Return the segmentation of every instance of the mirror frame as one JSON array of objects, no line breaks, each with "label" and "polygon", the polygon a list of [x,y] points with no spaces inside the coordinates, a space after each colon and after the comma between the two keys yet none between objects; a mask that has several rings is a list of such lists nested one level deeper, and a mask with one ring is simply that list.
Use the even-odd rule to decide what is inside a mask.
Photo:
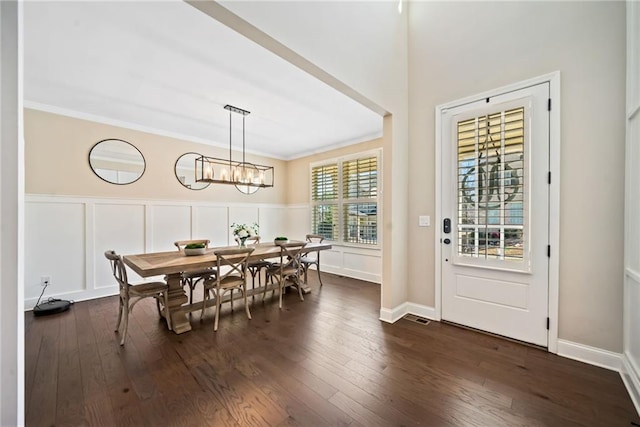
[{"label": "mirror frame", "polygon": [[[176,160],[174,164],[174,174],[177,180],[183,188],[194,191],[200,191],[205,189],[208,188],[211,183],[206,183],[205,187],[199,188],[191,188],[186,186],[179,178],[177,172],[177,165],[181,158],[185,156],[185,155],[192,154],[196,156],[196,158],[202,156],[202,154],[194,152],[186,152],[182,154],[181,154]],[[194,175],[195,173],[195,167],[194,169]],[[194,176],[194,181],[195,179],[195,174]]]},{"label": "mirror frame", "polygon": [[[132,184],[138,181],[143,176],[146,171],[146,159],[140,150],[134,145],[127,141],[117,138],[106,138],[94,144],[89,151],[88,156],[88,161],[90,168],[94,174],[103,181],[115,185],[127,185]],[[113,182],[106,179],[99,175],[94,168],[91,159],[91,155],[94,149],[100,144],[107,141],[119,141],[129,145],[135,149],[139,153],[142,160],[143,167],[142,171],[138,177],[134,180],[129,182],[123,183]]]}]

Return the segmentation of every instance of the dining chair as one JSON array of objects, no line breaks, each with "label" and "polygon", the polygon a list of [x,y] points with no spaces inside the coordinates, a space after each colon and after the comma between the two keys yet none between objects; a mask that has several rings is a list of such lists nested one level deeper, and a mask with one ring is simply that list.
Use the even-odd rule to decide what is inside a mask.
[{"label": "dining chair", "polygon": [[[261,274],[262,270],[266,270],[272,263],[268,261],[264,260],[259,260],[257,261],[250,261],[248,264],[248,270],[252,277],[252,289],[255,289],[255,282],[256,276],[258,277],[259,287],[262,287],[261,278]],[[252,245],[256,245],[260,243],[261,237],[259,236],[252,236],[245,239],[245,244]],[[235,240],[239,247],[241,243],[239,238],[236,235]],[[256,297],[252,295],[252,300]],[[265,283],[266,281],[266,272],[265,274]],[[266,282],[265,285],[266,288]]]},{"label": "dining chair", "polygon": [[[211,276],[213,274],[215,274],[211,268],[206,268],[193,271],[189,271],[181,273],[181,282],[182,286],[189,286],[189,299],[190,303],[193,303],[193,292],[199,281]],[[195,239],[193,240],[185,240],[175,241],[174,244],[180,252],[184,252],[185,247],[190,244],[204,244],[206,249],[211,241],[207,239]]]},{"label": "dining chair", "polygon": [[[229,291],[238,290],[242,292],[243,296],[245,309],[248,319],[252,319],[247,301],[246,292],[246,275],[248,262],[248,258],[255,249],[250,247],[246,248],[241,248],[221,249],[214,252],[216,256],[216,273],[215,277],[209,277],[204,279],[204,296],[201,314],[201,321],[206,307],[207,300],[210,299],[210,294],[213,290],[216,304],[216,310],[214,324],[214,331],[218,330],[219,315],[224,294]],[[230,302],[233,311],[233,293],[231,293]]]},{"label": "dining chair", "polygon": [[[314,251],[313,254],[309,253],[302,257],[301,261],[304,273],[304,283],[307,284],[308,282],[308,270],[310,266],[315,265],[317,272],[319,281],[321,287],[323,284],[321,279],[320,262],[320,251]],[[306,241],[309,243],[321,243],[324,241],[324,237],[320,235],[314,234],[306,234]]]},{"label": "dining chair", "polygon": [[172,329],[170,316],[168,312],[168,285],[164,282],[149,282],[133,285],[128,282],[127,274],[125,265],[121,256],[112,250],[107,250],[104,254],[109,261],[111,266],[112,272],[119,286],[119,312],[115,332],[118,332],[123,319],[124,321],[120,346],[124,345],[127,333],[129,316],[137,302],[145,298],[152,297],[156,299],[156,303],[160,312],[160,298],[162,298],[162,302],[164,314],[169,330]]},{"label": "dining chair", "polygon": [[[300,301],[304,301],[302,290],[301,276],[303,269],[301,262],[302,251],[308,242],[279,243],[280,249],[280,262],[267,268],[266,273],[272,284],[274,284],[274,279],[277,280],[279,291],[279,308],[282,309],[282,296],[285,288],[292,285],[297,285]],[[263,294],[263,300],[266,293],[265,291]]]}]

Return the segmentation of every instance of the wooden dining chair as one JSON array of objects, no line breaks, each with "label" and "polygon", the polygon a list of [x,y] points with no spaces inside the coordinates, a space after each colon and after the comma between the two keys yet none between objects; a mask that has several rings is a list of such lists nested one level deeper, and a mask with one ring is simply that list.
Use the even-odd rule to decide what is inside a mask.
[{"label": "wooden dining chair", "polygon": [[[238,290],[242,292],[243,296],[245,309],[248,319],[252,319],[247,301],[246,292],[246,275],[248,262],[248,258],[255,249],[250,248],[239,248],[223,249],[215,251],[216,259],[216,273],[215,277],[209,277],[204,279],[204,296],[201,314],[201,320],[202,320],[207,301],[210,297],[210,293],[213,291],[216,304],[216,309],[214,325],[214,331],[218,330],[219,315],[223,297],[226,292],[233,292],[233,290]],[[231,294],[230,302],[233,311],[233,294]]]},{"label": "wooden dining chair", "polygon": [[[189,288],[189,302],[193,304],[193,291],[200,281],[214,274],[214,269],[209,268],[192,271],[188,271],[181,274],[181,283],[183,287],[188,286]],[[195,239],[193,240],[185,240],[175,241],[174,244],[180,252],[184,252],[185,247],[190,244],[204,244],[206,249],[211,241],[207,239]]]},{"label": "wooden dining chair", "polygon": [[[262,283],[261,279],[262,275],[262,271],[265,270],[273,264],[269,261],[263,260],[259,260],[257,261],[250,261],[248,264],[248,270],[252,277],[252,289],[255,289],[255,282],[256,276],[258,277],[259,287],[262,287]],[[245,244],[250,245],[256,245],[260,243],[261,237],[259,236],[252,236],[245,239]],[[239,247],[241,243],[239,238],[236,235],[235,240]],[[265,274],[265,287],[266,285],[266,272]],[[252,299],[256,299],[255,298],[252,294]]]},{"label": "wooden dining chair", "polygon": [[[310,266],[315,265],[317,272],[319,281],[321,287],[323,284],[321,279],[320,262],[320,252],[316,250],[313,254],[309,253],[302,257],[301,261],[304,273],[304,283],[307,284],[308,282],[308,270]],[[320,235],[312,234],[306,234],[306,241],[310,243],[321,243],[324,241],[324,237]]]},{"label": "wooden dining chair", "polygon": [[124,345],[127,333],[129,316],[136,304],[142,299],[152,297],[156,299],[157,306],[160,310],[160,300],[162,299],[162,308],[169,330],[172,329],[170,316],[168,310],[168,285],[164,282],[149,282],[133,285],[128,282],[127,274],[125,265],[121,256],[111,249],[104,253],[105,257],[109,260],[113,274],[119,286],[119,312],[115,332],[118,332],[123,319],[124,318],[122,334],[120,345]]},{"label": "wooden dining chair", "polygon": [[[275,279],[279,289],[279,308],[282,309],[282,295],[286,288],[292,285],[297,286],[300,300],[304,301],[302,290],[301,276],[303,271],[301,260],[302,252],[307,243],[305,242],[280,243],[280,259],[279,263],[271,265],[265,272],[273,285]],[[265,291],[263,294],[263,300],[266,293]]]}]

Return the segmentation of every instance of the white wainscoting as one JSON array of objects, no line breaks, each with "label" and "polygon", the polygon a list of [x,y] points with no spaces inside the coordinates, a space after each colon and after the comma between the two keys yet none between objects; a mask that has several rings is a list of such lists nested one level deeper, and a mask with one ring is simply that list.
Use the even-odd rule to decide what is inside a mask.
[{"label": "white wainscoting", "polygon": [[622,357],[622,367],[621,374],[627,388],[637,410],[640,414],[640,274],[631,269],[627,268],[625,272],[625,288],[624,293],[625,297],[624,304],[624,351]]},{"label": "white wainscoting", "polygon": [[381,251],[378,249],[370,249],[348,246],[341,246],[334,244],[331,250],[323,251],[321,255],[321,271],[327,272],[381,284],[382,270],[382,264]]},{"label": "white wainscoting", "polygon": [[[173,241],[194,238],[209,238],[213,247],[234,244],[230,224],[235,223],[259,223],[261,235],[266,242],[280,235],[302,240],[309,231],[309,207],[305,205],[236,204],[96,198],[30,194],[25,197],[25,308],[32,309],[42,291],[41,276],[50,276],[51,282],[42,299],[52,297],[80,301],[117,294],[117,288],[103,253],[110,248],[124,254],[174,250]],[[330,251],[322,251],[321,267],[323,271],[380,283],[382,262],[380,251],[348,247],[336,247]],[[130,281],[135,282],[144,280],[129,269]]]},{"label": "white wainscoting", "polygon": [[625,264],[623,326],[624,339],[621,375],[638,412],[640,413],[640,3],[633,1],[627,1],[626,6],[627,23],[626,27],[627,35],[626,134],[625,158],[626,162],[625,177]]}]

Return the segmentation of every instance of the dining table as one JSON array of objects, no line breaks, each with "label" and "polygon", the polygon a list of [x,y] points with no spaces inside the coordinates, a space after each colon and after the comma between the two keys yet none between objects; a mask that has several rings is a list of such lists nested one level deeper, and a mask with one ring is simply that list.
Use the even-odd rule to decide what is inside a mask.
[{"label": "dining table", "polygon": [[[164,313],[171,316],[172,329],[177,335],[192,330],[188,315],[190,312],[202,309],[202,302],[189,301],[186,293],[182,285],[182,276],[183,272],[195,271],[215,267],[217,261],[215,251],[223,249],[238,248],[235,246],[205,248],[204,254],[191,256],[187,256],[183,251],[156,252],[127,255],[123,256],[124,263],[140,276],[146,278],[160,275],[164,275],[168,286],[168,306]],[[255,249],[248,258],[248,262],[280,258],[281,247],[273,242],[246,245]],[[307,243],[303,250],[303,253],[332,249],[330,243]],[[303,293],[309,293],[310,289],[307,284],[303,282],[302,287]],[[209,305],[213,305],[214,300],[209,300]],[[260,292],[265,292],[271,288],[266,288]],[[248,291],[248,295],[252,294]]]}]

